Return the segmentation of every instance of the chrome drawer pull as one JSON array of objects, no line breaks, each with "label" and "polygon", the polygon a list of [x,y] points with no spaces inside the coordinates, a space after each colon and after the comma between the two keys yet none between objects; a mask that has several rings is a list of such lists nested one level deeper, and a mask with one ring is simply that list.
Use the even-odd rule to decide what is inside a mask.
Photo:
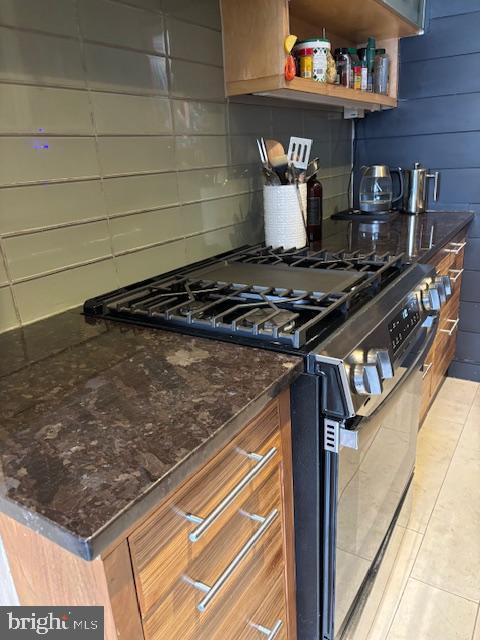
[{"label": "chrome drawer pull", "polygon": [[429,363],[426,367],[423,372],[422,379],[424,379],[428,374],[433,365],[433,363]]},{"label": "chrome drawer pull", "polygon": [[450,253],[454,253],[455,255],[459,255],[462,250],[466,245],[468,243],[464,242],[460,243],[456,242],[450,242],[449,244],[458,247],[454,249],[445,249],[445,252]]},{"label": "chrome drawer pull", "polygon": [[250,623],[251,627],[257,630],[264,635],[265,635],[267,640],[274,640],[277,636],[280,630],[283,625],[283,621],[279,619],[271,629],[269,629],[261,625],[253,624],[255,623]]},{"label": "chrome drawer pull", "polygon": [[456,283],[463,273],[464,272],[464,268],[458,270],[456,269],[450,269],[449,271],[456,274],[455,276],[450,278],[452,282]]},{"label": "chrome drawer pull", "polygon": [[446,334],[450,336],[452,336],[457,327],[457,326],[459,322],[459,318],[458,318],[454,320],[452,319],[447,319],[446,322],[451,323],[453,323],[451,329],[440,329],[439,331]]},{"label": "chrome drawer pull", "polygon": [[263,455],[252,453],[246,455],[250,458],[259,462],[252,468],[211,512],[209,515],[204,518],[191,514],[186,514],[186,518],[192,522],[199,524],[189,535],[190,542],[197,542],[207,530],[226,509],[231,505],[234,500],[246,487],[263,469],[275,455],[278,450],[273,446],[268,452]]},{"label": "chrome drawer pull", "polygon": [[209,604],[219,592],[238,566],[264,534],[276,518],[278,514],[278,509],[273,509],[267,517],[255,516],[250,516],[255,520],[263,522],[258,530],[251,536],[235,557],[213,584],[209,586],[199,581],[191,581],[187,579],[193,586],[206,594],[197,606],[198,611],[203,612],[206,610]]}]

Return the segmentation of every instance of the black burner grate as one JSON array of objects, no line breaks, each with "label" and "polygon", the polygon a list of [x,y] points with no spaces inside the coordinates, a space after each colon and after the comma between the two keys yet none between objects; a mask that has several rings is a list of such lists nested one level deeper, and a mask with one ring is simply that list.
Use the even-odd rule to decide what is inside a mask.
[{"label": "black burner grate", "polygon": [[[351,311],[371,298],[403,269],[402,255],[348,253],[310,252],[306,250],[280,251],[262,247],[255,247],[232,254],[226,261],[213,262],[209,265],[231,266],[240,263],[282,266],[283,273],[287,269],[335,270],[358,273],[358,277],[350,278],[350,284],[339,290],[316,290],[260,285],[253,282],[231,282],[208,279],[208,268],[204,272],[185,268],[172,275],[157,277],[87,301],[83,307],[87,314],[141,322],[150,325],[183,327],[203,333],[232,335],[284,344],[298,349],[331,325],[335,325]],[[274,270],[278,280],[282,280],[281,273]]]}]

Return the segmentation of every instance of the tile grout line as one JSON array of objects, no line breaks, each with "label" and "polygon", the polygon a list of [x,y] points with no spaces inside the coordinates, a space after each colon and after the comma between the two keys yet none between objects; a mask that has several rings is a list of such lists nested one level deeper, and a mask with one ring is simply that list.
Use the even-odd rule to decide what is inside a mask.
[{"label": "tile grout line", "polygon": [[472,640],[475,640],[475,632],[478,624],[479,626],[480,624],[480,605],[479,603],[477,610],[477,614],[475,620],[473,629],[472,636],[471,635]]},{"label": "tile grout line", "polygon": [[104,186],[104,174],[99,147],[98,136],[95,113],[95,108],[89,88],[88,75],[88,69],[84,38],[81,23],[80,12],[78,0],[75,0],[75,10],[76,26],[78,35],[81,59],[85,82],[87,98],[89,106],[91,123],[93,132],[96,160],[99,172],[100,188],[102,197],[103,209],[106,218],[110,255],[108,259],[112,258],[116,284],[120,286],[119,276],[115,258],[112,233],[109,213]]},{"label": "tile grout line", "polygon": [[12,300],[14,310],[17,324],[10,328],[15,328],[18,326],[22,327],[22,321],[19,308],[18,302],[16,297],[16,293],[13,286],[13,282],[11,276],[10,266],[7,257],[5,243],[4,239],[0,236],[0,259],[3,265],[7,279],[6,287],[8,286]]},{"label": "tile grout line", "polygon": [[471,599],[454,592],[448,591],[448,590],[437,585],[433,585],[425,581],[415,577],[411,576],[408,578],[431,588],[442,592],[468,602],[472,603],[478,607],[480,605],[479,601]]},{"label": "tile grout line", "polygon": [[417,534],[421,536],[421,541],[419,545],[416,553],[412,563],[412,567],[405,581],[405,584],[399,596],[389,625],[385,636],[385,640],[388,640],[389,635],[393,625],[397,616],[398,611],[403,600],[404,595],[410,579],[411,579],[411,574],[415,565],[419,553],[422,545],[423,544],[424,534]]}]

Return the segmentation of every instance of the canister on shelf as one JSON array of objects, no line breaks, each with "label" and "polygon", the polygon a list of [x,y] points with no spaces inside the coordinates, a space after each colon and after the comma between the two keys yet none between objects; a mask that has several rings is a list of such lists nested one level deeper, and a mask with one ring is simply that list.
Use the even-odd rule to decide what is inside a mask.
[{"label": "canister on shelf", "polygon": [[328,56],[328,52],[330,52],[330,42],[325,38],[313,38],[298,42],[295,46],[293,50],[294,55],[298,58],[298,52],[302,49],[306,49],[310,48],[313,50],[312,65],[312,77],[315,81],[322,82],[327,82]]}]

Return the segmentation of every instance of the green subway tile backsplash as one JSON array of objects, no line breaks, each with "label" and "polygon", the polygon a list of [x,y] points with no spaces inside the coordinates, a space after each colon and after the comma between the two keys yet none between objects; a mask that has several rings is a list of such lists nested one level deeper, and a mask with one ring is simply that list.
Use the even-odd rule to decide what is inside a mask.
[{"label": "green subway tile backsplash", "polygon": [[326,216],[346,206],[351,156],[351,125],[340,112],[250,96],[225,101],[218,0],[36,0],[1,0],[0,5],[0,332],[80,304],[87,297],[262,239],[262,183],[255,137],[275,137],[286,145],[290,135],[314,137],[314,153],[319,155],[324,183]]}]

